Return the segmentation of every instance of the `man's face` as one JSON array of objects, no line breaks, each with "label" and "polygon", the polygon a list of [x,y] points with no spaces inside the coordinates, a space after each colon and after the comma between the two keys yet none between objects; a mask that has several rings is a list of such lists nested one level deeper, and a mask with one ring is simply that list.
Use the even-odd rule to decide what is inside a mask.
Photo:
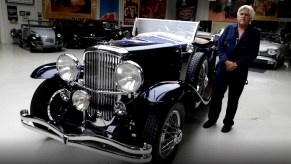
[{"label": "man's face", "polygon": [[238,13],[237,20],[238,24],[243,25],[248,25],[250,23],[251,19],[250,15],[249,14],[249,10],[247,9],[242,9],[239,14]]}]

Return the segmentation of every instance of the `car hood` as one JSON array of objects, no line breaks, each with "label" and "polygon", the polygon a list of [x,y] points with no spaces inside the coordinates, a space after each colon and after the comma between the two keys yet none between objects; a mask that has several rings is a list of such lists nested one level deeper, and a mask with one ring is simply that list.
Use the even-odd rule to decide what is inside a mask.
[{"label": "car hood", "polygon": [[278,49],[280,45],[279,43],[272,42],[264,40],[261,40],[260,42],[260,46],[259,51],[267,51],[269,49]]},{"label": "car hood", "polygon": [[42,36],[52,36],[50,37],[55,36],[55,33],[53,29],[49,28],[31,28],[31,31],[36,33]]},{"label": "car hood", "polygon": [[126,39],[114,41],[111,43],[114,45],[125,47],[143,46],[149,45],[160,44],[164,44],[181,45],[187,45],[187,42],[181,39],[179,39],[172,37],[164,35],[139,35],[130,39]]}]

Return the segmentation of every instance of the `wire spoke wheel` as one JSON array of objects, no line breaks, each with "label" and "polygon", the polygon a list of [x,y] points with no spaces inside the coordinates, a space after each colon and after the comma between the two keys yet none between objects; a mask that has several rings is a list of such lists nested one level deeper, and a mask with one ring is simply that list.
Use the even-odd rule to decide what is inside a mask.
[{"label": "wire spoke wheel", "polygon": [[[163,112],[162,113],[156,112],[149,112],[144,129],[142,138],[143,138],[141,143],[147,143],[153,145],[153,153],[152,151],[153,158],[151,163],[155,163],[166,164],[171,162],[175,155],[179,145],[182,140],[183,135],[183,129],[185,113],[185,109],[183,104],[177,102],[170,107],[169,111]],[[169,109],[164,109],[167,110]]]},{"label": "wire spoke wheel", "polygon": [[160,140],[160,146],[159,144],[160,149],[159,150],[162,157],[163,158],[165,158],[171,155],[172,152],[175,147],[175,145],[179,144],[182,138],[182,131],[180,127],[181,123],[179,111],[173,110],[170,114],[166,121],[164,126],[162,130],[162,134]]},{"label": "wire spoke wheel", "polygon": [[198,77],[197,89],[198,93],[202,94],[204,90],[208,84],[209,83],[208,74],[208,63],[206,59],[205,59],[200,69]]}]

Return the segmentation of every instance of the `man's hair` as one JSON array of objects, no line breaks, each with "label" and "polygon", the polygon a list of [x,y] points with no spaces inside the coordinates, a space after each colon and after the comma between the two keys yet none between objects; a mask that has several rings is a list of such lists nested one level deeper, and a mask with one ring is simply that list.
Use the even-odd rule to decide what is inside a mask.
[{"label": "man's hair", "polygon": [[244,5],[240,7],[237,12],[237,16],[239,16],[240,12],[242,11],[240,10],[247,9],[249,10],[250,19],[251,18],[252,20],[255,15],[255,12],[253,8],[251,8],[253,7],[248,5]]}]

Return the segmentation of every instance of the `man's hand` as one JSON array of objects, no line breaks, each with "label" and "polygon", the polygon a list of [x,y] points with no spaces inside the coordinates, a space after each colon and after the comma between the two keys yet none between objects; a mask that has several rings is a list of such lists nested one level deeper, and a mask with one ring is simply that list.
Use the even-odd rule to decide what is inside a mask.
[{"label": "man's hand", "polygon": [[224,62],[226,66],[225,69],[229,72],[235,70],[237,68],[237,64],[234,62],[227,60]]}]

